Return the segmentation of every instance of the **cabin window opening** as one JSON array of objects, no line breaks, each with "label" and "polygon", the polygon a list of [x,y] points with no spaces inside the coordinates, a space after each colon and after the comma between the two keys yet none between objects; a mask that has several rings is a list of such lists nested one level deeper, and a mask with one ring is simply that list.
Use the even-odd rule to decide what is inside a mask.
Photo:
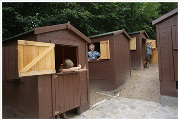
[{"label": "cabin window opening", "polygon": [[94,43],[88,44],[88,51],[91,51],[89,48],[90,45],[93,44],[95,45],[95,47],[94,51],[100,52],[100,42],[96,42],[98,43]]},{"label": "cabin window opening", "polygon": [[[104,59],[110,59],[110,51],[109,40],[105,40],[107,41],[102,41],[94,43],[91,43],[95,45],[95,47],[94,51],[100,52],[101,56],[101,60]],[[88,46],[88,51],[90,51],[89,48],[90,43]]]},{"label": "cabin window opening", "polygon": [[76,46],[59,45],[55,45],[55,65],[56,73],[57,73],[61,65],[61,63],[62,65],[65,59],[69,59],[74,63],[74,67],[77,67],[78,63],[77,57],[78,47]]}]

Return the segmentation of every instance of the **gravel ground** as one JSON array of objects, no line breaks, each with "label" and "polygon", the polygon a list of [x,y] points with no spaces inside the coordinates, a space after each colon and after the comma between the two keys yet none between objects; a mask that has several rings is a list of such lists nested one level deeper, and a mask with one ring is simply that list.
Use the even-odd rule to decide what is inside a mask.
[{"label": "gravel ground", "polygon": [[[131,70],[131,77],[129,81],[126,84],[122,90],[118,93],[117,92],[118,97],[120,97],[134,99],[149,101],[157,102],[160,103],[160,92],[159,77],[158,64],[151,64],[150,66],[153,68],[146,68],[138,70]],[[96,92],[91,90],[90,93],[90,106],[91,108],[97,103],[104,100],[105,99],[112,99],[110,98],[115,97],[117,96],[108,95],[106,91],[105,93],[102,92]]]},{"label": "gravel ground", "polygon": [[120,91],[119,97],[121,97],[135,99],[149,101],[158,102],[159,104],[160,100],[160,90],[159,77],[158,64],[151,64],[150,66],[153,68],[147,68],[139,70],[132,70],[131,73],[131,78],[127,83],[125,87]]},{"label": "gravel ground", "polygon": [[[140,100],[156,102],[156,103],[160,103],[160,92],[159,77],[158,64],[151,64],[151,67],[153,68],[148,68],[137,70],[131,70],[131,77],[124,87],[118,94],[118,91],[116,96],[108,94],[106,93],[108,92],[97,92],[90,90],[90,110],[93,110],[100,105],[108,101],[109,100],[123,98]],[[70,118],[73,118],[75,116],[75,112],[73,115],[66,115]]]}]

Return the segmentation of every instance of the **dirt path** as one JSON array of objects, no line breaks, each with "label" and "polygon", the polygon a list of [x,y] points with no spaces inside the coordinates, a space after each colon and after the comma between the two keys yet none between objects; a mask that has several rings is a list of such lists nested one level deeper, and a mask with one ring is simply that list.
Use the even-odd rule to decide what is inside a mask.
[{"label": "dirt path", "polygon": [[158,64],[151,64],[151,67],[153,68],[147,68],[139,70],[132,70],[131,73],[131,78],[127,83],[125,87],[120,91],[119,97],[129,98],[134,99],[143,100],[147,101],[160,102],[160,92],[159,77]]},{"label": "dirt path", "polygon": [[[158,66],[158,64],[151,64],[151,67],[153,68],[147,68],[139,70],[132,70],[131,73],[131,77],[130,79],[125,86],[119,93],[119,97],[134,99],[149,101],[158,102],[159,104],[160,100],[160,91]],[[91,90],[90,93],[90,108],[93,108],[95,105],[104,100],[108,100],[115,97],[112,96],[107,94],[108,93],[99,92],[95,92]],[[117,93],[118,95],[118,92]]]},{"label": "dirt path", "polygon": [[[152,101],[156,103],[159,103],[160,101],[160,91],[158,66],[158,64],[151,64],[151,67],[153,68],[147,68],[139,70],[132,70],[131,73],[131,77],[130,79],[122,90],[120,91],[118,96],[113,96],[108,94],[104,92],[95,92],[91,90],[90,92],[90,112],[89,112],[87,111],[88,116],[89,115],[93,114],[91,112],[92,112],[91,110],[93,110],[100,105],[105,103],[109,101],[109,100],[120,99],[130,100],[132,99],[148,101]],[[68,114],[67,112],[67,116],[70,118],[75,118],[76,114],[74,113]],[[151,103],[153,102],[149,102],[147,103]],[[81,117],[79,118],[83,118],[85,117]],[[120,105],[119,103],[118,105]]]}]

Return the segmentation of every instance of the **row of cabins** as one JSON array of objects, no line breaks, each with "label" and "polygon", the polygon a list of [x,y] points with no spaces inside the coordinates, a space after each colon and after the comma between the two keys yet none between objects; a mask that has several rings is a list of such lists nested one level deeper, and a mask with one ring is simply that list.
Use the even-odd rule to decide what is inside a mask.
[{"label": "row of cabins", "polygon": [[[90,96],[89,91],[90,89],[99,91],[101,90],[106,91],[110,91],[122,88],[130,78],[131,74],[131,69],[142,69],[146,42],[149,37],[145,30],[128,34],[124,29],[93,36],[88,38],[69,23],[36,28],[30,31],[13,37],[3,41],[2,54],[2,98],[3,118],[54,118],[58,115],[72,109],[77,109],[78,114],[82,113],[90,108]],[[83,68],[85,64],[89,71],[81,72],[57,73],[57,71],[65,59],[71,59],[75,65],[81,64]],[[92,43],[96,45],[96,50],[101,52],[102,56],[100,61],[93,60],[88,62],[88,45]],[[163,61],[160,61],[162,52],[158,49],[158,58],[159,68]],[[159,78],[161,83],[167,86],[168,82],[172,83],[173,81],[161,80],[163,77]],[[168,95],[169,93],[164,90],[161,89],[161,95]],[[172,90],[169,96],[176,96]],[[162,43],[157,46],[163,46],[163,41]],[[177,51],[175,49],[174,59]],[[164,72],[160,69],[160,73]],[[173,64],[176,66],[177,62]]]}]

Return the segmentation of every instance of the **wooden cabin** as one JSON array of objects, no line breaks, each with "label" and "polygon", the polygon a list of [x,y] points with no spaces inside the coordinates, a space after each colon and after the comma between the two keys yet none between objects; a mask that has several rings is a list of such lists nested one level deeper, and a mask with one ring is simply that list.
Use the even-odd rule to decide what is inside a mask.
[{"label": "wooden cabin", "polygon": [[91,44],[95,44],[95,51],[97,51],[101,53],[101,60],[97,61],[98,60],[90,60],[89,63],[89,74],[90,86],[90,90],[101,91],[112,91],[117,89],[117,88],[121,89],[126,82],[130,79],[131,73],[131,60],[129,46],[129,41],[131,38],[124,29],[116,31],[115,31],[97,35],[89,37],[91,40]]},{"label": "wooden cabin", "polygon": [[77,109],[77,113],[79,114],[89,109],[89,105],[90,101],[89,96],[89,71],[81,72],[57,73],[57,69],[58,70],[65,59],[71,59],[76,67],[79,63],[83,67],[86,65],[88,69],[88,54],[87,44],[92,41],[88,38],[69,23],[62,24],[49,26],[36,28],[32,30],[18,35],[3,41],[2,54],[2,106],[2,113],[3,118],[24,118],[29,119],[34,118],[39,119],[54,118],[60,114],[64,112],[68,111],[72,109]]},{"label": "wooden cabin", "polygon": [[157,19],[152,22],[152,25],[156,25],[157,40],[158,52],[158,59],[159,73],[160,87],[160,91],[161,95],[169,96],[174,97],[178,97],[178,8],[164,15]]},{"label": "wooden cabin", "polygon": [[129,35],[132,39],[133,45],[136,45],[132,48],[130,48],[131,52],[130,50],[131,54],[131,68],[132,70],[141,69],[143,68],[143,58],[146,58],[145,51],[146,53],[145,47],[146,43],[146,39],[150,38],[149,37],[146,31],[144,30],[139,31],[130,33],[128,33]]}]

